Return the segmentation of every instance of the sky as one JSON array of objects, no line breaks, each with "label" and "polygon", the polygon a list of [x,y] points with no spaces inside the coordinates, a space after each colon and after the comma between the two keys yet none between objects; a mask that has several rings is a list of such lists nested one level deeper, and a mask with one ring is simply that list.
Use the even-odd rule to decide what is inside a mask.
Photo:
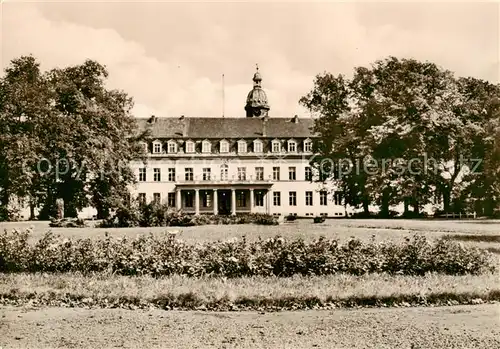
[{"label": "sky", "polygon": [[[106,66],[110,75],[106,86],[123,90],[135,99],[134,116],[147,117],[153,114],[160,117],[198,116],[215,117],[244,117],[246,96],[252,87],[252,78],[257,62],[263,79],[262,85],[268,96],[272,117],[310,117],[310,113],[298,104],[298,100],[312,89],[315,75],[325,72],[350,76],[356,66],[368,66],[377,60],[392,56],[430,61],[455,72],[459,76],[470,76],[500,83],[500,2],[455,3],[409,2],[271,2],[130,2],[125,1],[31,2],[3,1],[1,9],[1,62],[3,70],[13,58],[30,54],[36,57],[44,70],[80,64],[87,59],[94,59]],[[224,74],[224,104],[223,99],[222,74]]]}]

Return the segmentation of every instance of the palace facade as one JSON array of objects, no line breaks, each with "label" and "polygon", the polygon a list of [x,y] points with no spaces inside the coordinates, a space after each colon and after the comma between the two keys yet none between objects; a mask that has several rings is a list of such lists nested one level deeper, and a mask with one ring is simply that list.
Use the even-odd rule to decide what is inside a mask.
[{"label": "palace facade", "polygon": [[157,201],[193,214],[218,214],[265,213],[275,215],[294,215],[304,217],[320,215],[331,217],[346,216],[346,210],[341,201],[340,193],[333,191],[325,184],[315,181],[317,173],[308,165],[312,157],[313,119],[296,117],[291,118],[273,117],[269,115],[270,108],[266,94],[261,85],[262,79],[258,70],[253,77],[253,88],[248,94],[245,105],[246,117],[234,118],[191,117],[165,118],[150,117],[137,119],[141,129],[150,129],[150,142],[144,144],[148,154],[146,162],[135,160],[132,164],[138,180],[132,191],[143,202]]}]

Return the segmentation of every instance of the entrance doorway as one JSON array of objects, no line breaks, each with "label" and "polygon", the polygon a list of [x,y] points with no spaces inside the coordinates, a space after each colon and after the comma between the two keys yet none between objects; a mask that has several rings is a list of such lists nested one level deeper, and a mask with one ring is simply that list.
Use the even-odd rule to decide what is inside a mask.
[{"label": "entrance doorway", "polygon": [[227,215],[231,214],[231,191],[229,190],[218,190],[218,211],[219,215]]}]

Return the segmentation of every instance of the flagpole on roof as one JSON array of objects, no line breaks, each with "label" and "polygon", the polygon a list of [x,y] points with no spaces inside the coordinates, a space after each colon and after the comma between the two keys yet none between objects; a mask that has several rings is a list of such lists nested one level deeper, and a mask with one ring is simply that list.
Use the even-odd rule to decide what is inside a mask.
[{"label": "flagpole on roof", "polygon": [[225,93],[224,78],[224,74],[222,74],[222,116],[224,119],[225,107]]}]

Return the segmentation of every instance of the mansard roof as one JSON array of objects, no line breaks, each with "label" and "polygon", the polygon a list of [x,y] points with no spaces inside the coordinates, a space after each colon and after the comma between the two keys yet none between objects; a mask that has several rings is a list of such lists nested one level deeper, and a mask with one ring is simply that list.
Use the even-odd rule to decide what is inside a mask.
[{"label": "mansard roof", "polygon": [[311,129],[314,124],[314,120],[310,118],[297,118],[299,119],[270,117],[265,121],[261,118],[235,118],[189,117],[179,118],[167,117],[161,118],[156,117],[152,118],[136,118],[141,131],[149,127],[151,131],[151,137],[156,138],[172,138],[215,139],[254,138],[258,137],[269,138],[306,138],[314,136]]}]

